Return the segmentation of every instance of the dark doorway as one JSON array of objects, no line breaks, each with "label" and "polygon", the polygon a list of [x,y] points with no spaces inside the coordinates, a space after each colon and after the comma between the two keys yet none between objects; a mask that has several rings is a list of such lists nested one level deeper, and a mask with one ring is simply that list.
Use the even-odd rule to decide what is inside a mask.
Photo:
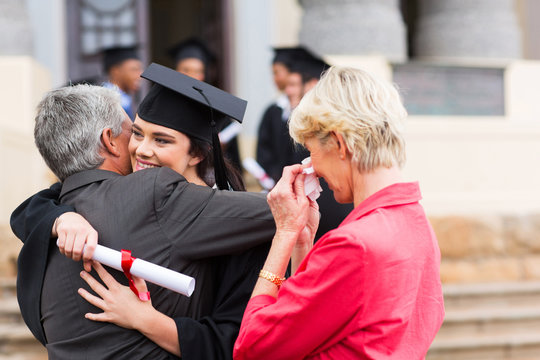
[{"label": "dark doorway", "polygon": [[105,76],[103,72],[101,51],[106,48],[116,46],[127,46],[138,45],[141,58],[143,63],[147,63],[148,55],[147,49],[148,39],[148,20],[147,0],[72,0],[66,2],[66,15],[68,70],[68,81],[73,82],[85,81],[98,84],[105,80]]},{"label": "dark doorway", "polygon": [[174,67],[173,60],[168,54],[168,49],[179,42],[190,37],[197,37],[206,44],[216,57],[215,67],[209,70],[209,77],[206,81],[221,88],[227,88],[229,84],[226,76],[228,60],[230,54],[226,45],[226,38],[225,30],[226,26],[222,0],[197,0],[185,1],[153,0],[149,2],[150,36],[150,57],[152,61],[172,68]]}]

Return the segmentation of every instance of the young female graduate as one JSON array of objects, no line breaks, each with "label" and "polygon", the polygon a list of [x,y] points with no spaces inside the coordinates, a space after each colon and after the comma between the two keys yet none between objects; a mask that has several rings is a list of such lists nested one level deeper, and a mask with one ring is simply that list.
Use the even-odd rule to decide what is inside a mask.
[{"label": "young female graduate", "polygon": [[[82,290],[84,297],[105,311],[101,314],[87,315],[88,319],[111,322],[124,327],[138,330],[164,349],[184,359],[219,359],[232,357],[232,347],[238,333],[242,314],[267,252],[274,229],[273,222],[268,221],[266,227],[255,230],[258,234],[252,234],[253,240],[228,245],[216,237],[216,247],[221,247],[219,256],[213,256],[214,248],[210,247],[184,249],[193,258],[198,258],[194,265],[205,269],[204,278],[197,279],[196,292],[190,301],[200,303],[191,305],[184,314],[176,314],[174,319],[165,316],[152,307],[151,302],[141,302],[128,288],[121,285],[99,265],[95,265],[109,289],[102,287],[87,272],[82,275],[103,298],[99,299]],[[224,165],[217,137],[217,128],[210,127],[207,121],[201,121],[201,117],[210,117],[212,125],[219,114],[212,114],[213,102],[219,100],[209,88],[197,81],[188,81],[187,77],[153,63],[142,76],[156,83],[140,105],[130,141],[129,148],[134,171],[163,166],[170,167],[184,176],[189,182],[204,186],[212,186],[222,189],[243,190],[241,178]],[[14,232],[28,244],[28,238],[36,237],[32,242],[49,244],[49,236],[43,236],[43,231],[51,232],[51,218],[73,208],[56,206],[51,198],[59,195],[50,190],[26,202],[13,213],[11,224]],[[97,236],[94,230],[84,226],[84,222],[68,223],[60,217],[55,223],[53,235],[58,235],[65,254],[79,260],[82,247],[87,240],[90,249],[95,243]],[[186,93],[202,93],[202,104],[184,98]],[[35,312],[29,315],[35,327],[41,326]],[[32,288],[39,291],[41,284],[34,279]],[[25,272],[39,278],[39,269]],[[229,213],[234,213],[235,209],[223,209]],[[160,329],[156,332],[148,333],[148,329]],[[25,262],[23,253],[18,264]],[[197,245],[192,237],[189,243]],[[193,218],[199,215],[189,214]],[[237,229],[239,236],[242,229]],[[199,196],[195,193],[189,196]]]},{"label": "young female graduate", "polygon": [[[168,53],[174,62],[174,68],[179,72],[201,81],[214,84],[217,59],[216,57],[205,43],[196,37],[190,37],[178,43],[171,48]],[[234,137],[226,143],[222,143],[225,158],[228,159],[237,170],[241,170],[241,162],[237,137]],[[232,121],[228,121],[224,124],[224,128],[229,125]]]}]

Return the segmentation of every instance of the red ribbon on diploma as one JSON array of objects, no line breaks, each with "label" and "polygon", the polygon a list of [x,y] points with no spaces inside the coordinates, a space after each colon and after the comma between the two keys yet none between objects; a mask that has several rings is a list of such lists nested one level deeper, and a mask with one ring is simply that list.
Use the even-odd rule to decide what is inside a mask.
[{"label": "red ribbon on diploma", "polygon": [[129,286],[132,291],[138,296],[141,301],[150,301],[150,292],[139,292],[135,285],[132,277],[130,272],[133,262],[136,258],[131,256],[131,251],[122,249],[121,252],[122,259],[121,264],[123,271],[129,282]]}]

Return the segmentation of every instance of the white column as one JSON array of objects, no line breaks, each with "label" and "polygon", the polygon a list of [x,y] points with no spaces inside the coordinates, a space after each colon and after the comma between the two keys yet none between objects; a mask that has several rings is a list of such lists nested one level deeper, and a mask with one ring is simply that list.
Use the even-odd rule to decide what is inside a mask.
[{"label": "white column", "polygon": [[406,29],[400,12],[398,0],[300,0],[304,11],[300,35],[300,42],[321,55],[381,55],[394,62],[400,62],[405,61],[407,56],[406,37]]},{"label": "white column", "polygon": [[415,52],[418,58],[423,59],[448,60],[485,59],[513,59],[522,57],[521,33],[517,21],[514,0],[420,0],[420,17],[416,28],[415,45]]},{"label": "white column", "polygon": [[32,55],[32,39],[30,23],[27,9],[24,1],[16,0],[0,0],[0,35],[0,55]]}]

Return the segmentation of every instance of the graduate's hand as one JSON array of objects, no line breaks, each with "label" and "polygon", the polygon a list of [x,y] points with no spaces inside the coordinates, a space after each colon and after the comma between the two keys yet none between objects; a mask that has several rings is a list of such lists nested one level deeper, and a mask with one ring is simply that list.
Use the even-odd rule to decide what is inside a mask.
[{"label": "graduate's hand", "polygon": [[267,200],[275,220],[276,224],[276,232],[290,233],[296,239],[307,224],[309,215],[308,211],[309,207],[309,201],[304,192],[304,182],[305,176],[302,172],[303,168],[301,165],[292,165],[284,168],[282,177],[268,195]]},{"label": "graduate's hand", "polygon": [[[119,283],[110,274],[100,263],[94,261],[92,265],[106,286],[104,286],[86,271],[81,271],[81,276],[98,296],[93,295],[84,289],[80,288],[78,292],[83,298],[91,304],[103,310],[103,313],[89,313],[85,314],[85,318],[95,321],[104,322],[109,322],[128,329],[133,329],[141,331],[146,325],[148,321],[152,321],[153,314],[157,312],[153,307],[151,301],[142,301],[132,292],[130,288]],[[140,292],[147,292],[146,282],[139,278],[132,276],[136,286]]]},{"label": "graduate's hand", "polygon": [[[74,212],[66,212],[58,217],[53,225],[52,236],[58,238],[57,244],[61,253],[75,261],[79,261],[83,259],[85,271],[91,271],[91,260],[98,242],[98,233],[84,217]],[[83,255],[83,248],[85,248],[84,255]]]}]

